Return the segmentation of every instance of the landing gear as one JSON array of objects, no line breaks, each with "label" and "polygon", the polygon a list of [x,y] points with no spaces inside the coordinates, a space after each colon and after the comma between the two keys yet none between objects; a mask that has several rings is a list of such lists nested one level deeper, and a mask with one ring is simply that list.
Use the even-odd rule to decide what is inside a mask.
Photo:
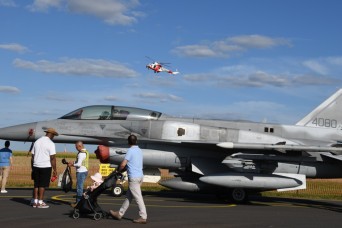
[{"label": "landing gear", "polygon": [[247,201],[248,197],[246,190],[242,188],[234,188],[229,191],[229,195],[231,200],[236,203],[245,203]]},{"label": "landing gear", "polygon": [[115,197],[119,197],[120,196],[124,193],[124,189],[122,185],[121,184],[117,184],[116,186],[112,188],[112,193]]}]

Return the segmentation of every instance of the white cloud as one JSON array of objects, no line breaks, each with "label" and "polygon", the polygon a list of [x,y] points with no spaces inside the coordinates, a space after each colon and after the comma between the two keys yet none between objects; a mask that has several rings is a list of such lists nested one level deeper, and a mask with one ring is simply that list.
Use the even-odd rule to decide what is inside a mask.
[{"label": "white cloud", "polygon": [[329,77],[325,77],[312,75],[298,75],[300,76],[296,76],[291,79],[291,83],[294,85],[333,85],[337,83],[341,83],[341,81],[342,80]]},{"label": "white cloud", "polygon": [[35,62],[19,59],[15,59],[13,63],[16,67],[33,70],[38,72],[49,73],[54,73],[66,75],[85,76],[92,76],[112,78],[130,78],[137,77],[138,73],[124,65],[115,61],[108,61],[100,59],[63,59],[59,62],[53,62],[46,60],[42,60]]},{"label": "white cloud", "polygon": [[329,57],[328,59],[327,57],[327,62],[334,65],[341,66],[342,66],[342,57]]},{"label": "white cloud", "polygon": [[108,101],[118,101],[121,99],[116,96],[106,96],[104,99]]},{"label": "white cloud", "polygon": [[64,95],[52,94],[48,94],[48,95],[44,97],[48,100],[54,101],[65,102],[69,102],[73,100],[72,98],[63,96]]},{"label": "white cloud", "polygon": [[114,25],[116,24],[125,25],[133,24],[137,21],[135,16],[138,14],[130,14],[130,9],[135,7],[138,5],[138,1],[132,1],[110,0],[99,0],[95,1],[91,0],[84,0],[80,1],[76,0],[68,0],[68,6],[71,12],[83,13],[91,15],[103,19],[106,23]]},{"label": "white cloud", "polygon": [[336,56],[334,57],[324,57],[313,59],[307,60],[302,62],[303,66],[304,66],[312,71],[317,74],[322,75],[333,75],[340,76],[341,74],[342,68],[342,57]]},{"label": "white cloud", "polygon": [[281,38],[272,38],[264,36],[258,35],[242,35],[244,36],[239,36],[231,37],[226,39],[226,43],[231,43],[239,47],[244,48],[268,48],[276,46],[286,45],[287,46],[291,46],[291,44],[287,39]]},{"label": "white cloud", "polygon": [[[296,75],[285,73],[269,73],[265,71],[256,70],[248,66],[244,67],[240,65],[241,66],[223,68],[214,73],[190,74],[184,75],[183,79],[192,83],[194,82],[210,84],[215,85],[222,87],[263,87],[267,86],[278,87],[294,87],[312,85],[332,85],[336,83],[341,82],[341,80],[330,77],[304,74],[296,74]],[[233,68],[236,71],[232,71]]]},{"label": "white cloud", "polygon": [[[229,108],[229,110],[231,110],[235,112],[236,113],[240,113],[241,117],[244,119],[260,122],[283,122],[283,119],[287,119],[284,117],[289,114],[289,111],[287,107],[279,103],[272,102],[268,101],[258,101],[252,100],[250,101],[233,103]],[[243,112],[240,111],[243,110]]]},{"label": "white cloud", "polygon": [[137,22],[137,18],[145,15],[141,12],[133,11],[139,4],[139,0],[126,0],[128,1],[120,0],[60,0],[35,0],[33,4],[29,5],[29,9],[34,12],[46,12],[52,8],[64,9],[70,12],[84,14],[94,16],[101,19],[106,23],[113,25],[129,25]]},{"label": "white cloud", "polygon": [[165,102],[170,101],[179,102],[183,101],[183,98],[180,97],[172,94],[165,94],[149,92],[144,92],[146,93],[142,93],[136,94],[133,96],[144,99],[145,102],[147,98],[150,101],[154,101]]},{"label": "white cloud", "polygon": [[16,7],[17,6],[15,2],[12,0],[0,0],[0,6],[12,7]]},{"label": "white cloud", "polygon": [[307,60],[309,61],[304,61],[303,64],[305,66],[311,70],[319,74],[324,75],[328,74],[328,69],[319,62],[314,60]]},{"label": "white cloud", "polygon": [[211,42],[207,44],[195,44],[176,47],[172,52],[176,54],[181,56],[198,57],[228,57],[232,54],[237,53],[251,49],[261,49],[270,48],[278,46],[291,46],[290,41],[284,38],[273,38],[265,36],[257,35],[245,35],[239,36],[229,37],[225,39]]},{"label": "white cloud", "polygon": [[239,101],[234,102],[234,101],[228,103],[217,105],[218,104],[205,103],[201,102],[196,104],[192,103],[187,103],[177,104],[177,109],[173,108],[163,107],[158,110],[163,112],[163,113],[178,117],[211,119],[222,120],[234,120],[253,121],[260,122],[260,121],[276,123],[291,123],[297,121],[297,118],[289,120],[292,115],[293,117],[293,110],[286,106],[278,102],[274,102],[261,100],[256,98],[255,100]]},{"label": "white cloud", "polygon": [[0,49],[2,49],[16,52],[20,53],[24,53],[30,50],[26,47],[16,43],[10,43],[8,44],[0,44]]},{"label": "white cloud", "polygon": [[19,93],[20,91],[18,88],[10,86],[0,86],[0,93]]},{"label": "white cloud", "polygon": [[226,77],[222,77],[218,80],[222,86],[227,85],[239,86],[246,87],[256,87],[271,86],[280,87],[289,86],[291,83],[290,79],[287,77],[276,75],[269,74],[265,72],[259,71],[258,71],[246,76],[233,77],[235,76]]},{"label": "white cloud", "polygon": [[218,55],[218,53],[217,53],[209,47],[204,45],[186,45],[188,46],[183,46],[177,47],[172,51],[175,53],[183,56],[200,57],[217,57]]},{"label": "white cloud", "polygon": [[169,100],[180,102],[183,101],[183,98],[180,97],[172,94],[168,94],[167,97]]},{"label": "white cloud", "polygon": [[63,0],[34,0],[34,2],[30,5],[28,7],[29,10],[33,12],[46,12],[51,8],[57,8],[61,7]]},{"label": "white cloud", "polygon": [[192,82],[203,82],[211,80],[209,79],[211,78],[215,80],[217,77],[218,76],[212,73],[200,73],[198,74],[187,74],[182,77],[184,80]]}]

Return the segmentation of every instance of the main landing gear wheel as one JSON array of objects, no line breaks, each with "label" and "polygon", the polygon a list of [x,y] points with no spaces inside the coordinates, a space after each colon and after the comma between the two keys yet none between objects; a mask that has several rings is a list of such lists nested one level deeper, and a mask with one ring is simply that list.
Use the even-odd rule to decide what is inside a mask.
[{"label": "main landing gear wheel", "polygon": [[118,197],[122,195],[124,191],[124,189],[122,185],[120,184],[116,185],[116,186],[112,188],[112,194],[116,197]]},{"label": "main landing gear wheel", "polygon": [[235,188],[230,191],[230,197],[233,202],[238,203],[243,203],[247,201],[248,197],[248,196],[245,189],[239,188]]}]

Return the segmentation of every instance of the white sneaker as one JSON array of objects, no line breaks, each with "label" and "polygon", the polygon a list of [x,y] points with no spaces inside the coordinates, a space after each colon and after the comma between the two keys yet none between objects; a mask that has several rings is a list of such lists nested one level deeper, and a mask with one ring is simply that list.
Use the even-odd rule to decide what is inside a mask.
[{"label": "white sneaker", "polygon": [[1,193],[8,193],[8,191],[6,190],[1,190]]},{"label": "white sneaker", "polygon": [[38,203],[37,208],[49,208],[49,204],[48,206],[45,202],[41,202],[43,203]]}]

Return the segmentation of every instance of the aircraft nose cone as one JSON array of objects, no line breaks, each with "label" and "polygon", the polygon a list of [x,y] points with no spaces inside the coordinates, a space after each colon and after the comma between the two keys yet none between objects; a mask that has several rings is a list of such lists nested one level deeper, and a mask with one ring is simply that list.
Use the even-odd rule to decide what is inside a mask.
[{"label": "aircraft nose cone", "polygon": [[37,123],[29,123],[27,124],[18,125],[2,128],[0,128],[0,139],[6,140],[21,141],[33,141],[35,138],[35,132]]}]

